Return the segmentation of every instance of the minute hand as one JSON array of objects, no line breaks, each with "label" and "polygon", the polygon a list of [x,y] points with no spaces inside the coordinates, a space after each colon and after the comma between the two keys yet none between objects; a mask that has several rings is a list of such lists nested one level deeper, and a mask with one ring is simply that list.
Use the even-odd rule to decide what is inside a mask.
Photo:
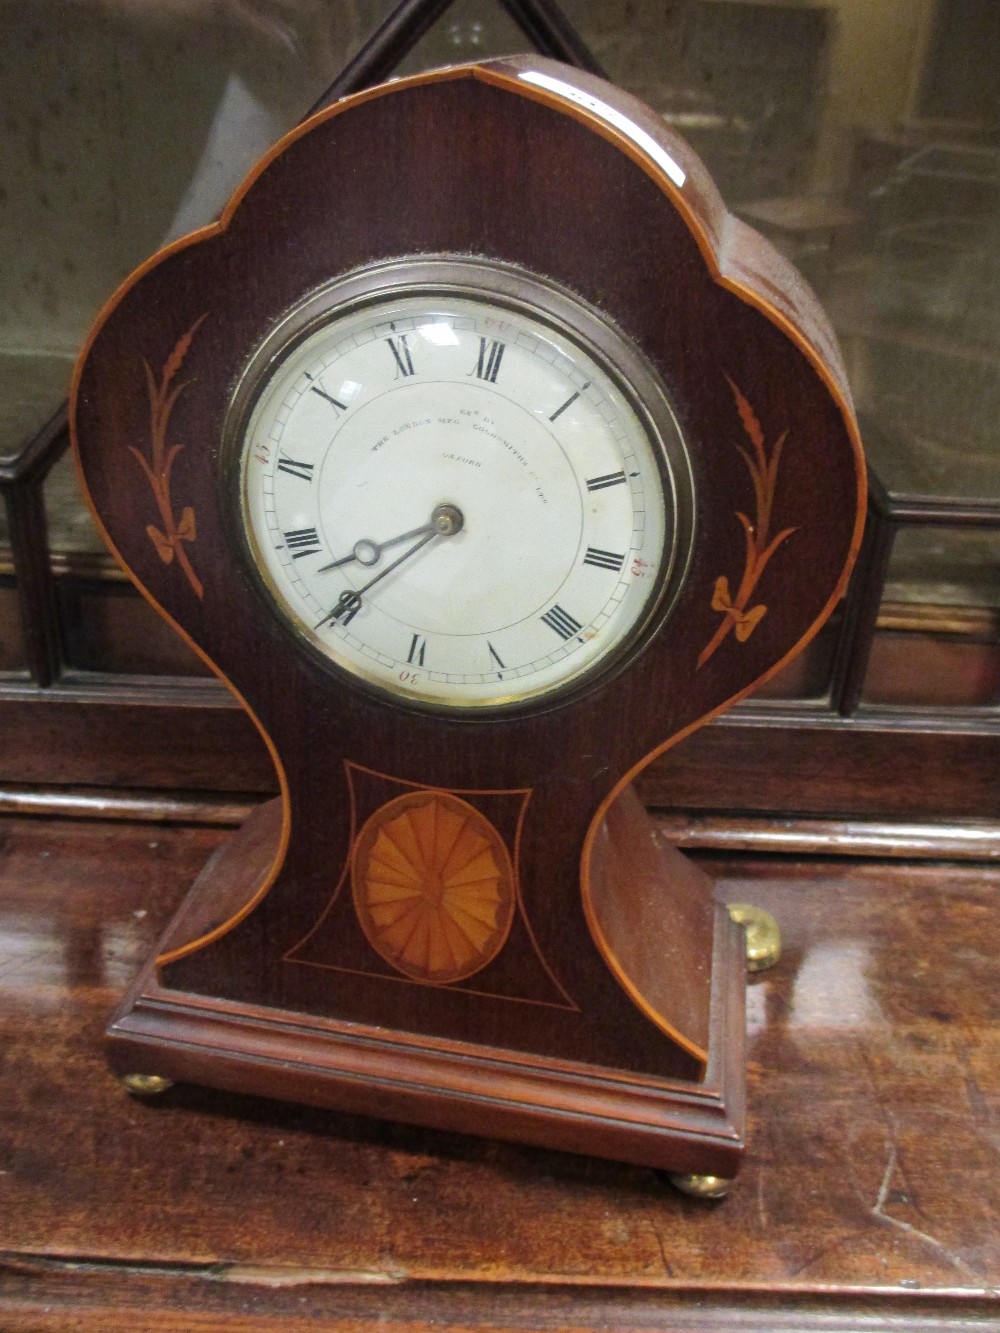
[{"label": "minute hand", "polygon": [[368,593],[370,589],[437,536],[443,535],[437,529],[432,529],[406,551],[394,560],[359,589],[346,589],[341,595],[331,613],[322,619],[316,628],[338,618],[345,613],[359,609],[364,595]]}]

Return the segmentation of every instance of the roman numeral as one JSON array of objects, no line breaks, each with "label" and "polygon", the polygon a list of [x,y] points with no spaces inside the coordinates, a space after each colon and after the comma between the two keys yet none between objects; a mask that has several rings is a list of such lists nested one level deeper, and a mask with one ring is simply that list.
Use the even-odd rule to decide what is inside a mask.
[{"label": "roman numeral", "polygon": [[480,349],[477,363],[474,369],[470,373],[485,381],[495,384],[506,345],[498,340],[489,341],[484,337],[480,337]]},{"label": "roman numeral", "polygon": [[607,474],[586,480],[586,488],[591,492],[626,483],[626,477],[624,471],[618,471],[618,472]]},{"label": "roman numeral", "polygon": [[620,573],[624,563],[625,554],[614,553],[598,548],[588,547],[582,563],[598,568],[613,570]]},{"label": "roman numeral", "polygon": [[426,639],[415,633],[412,637],[410,648],[407,658],[408,663],[414,665],[424,666],[425,662]]},{"label": "roman numeral", "polygon": [[316,528],[311,528],[287,531],[283,534],[286,546],[295,560],[314,553],[321,549],[321,543]]},{"label": "roman numeral", "polygon": [[490,656],[500,669],[502,670],[506,669],[504,663],[494,648],[492,644],[488,642],[487,644]]},{"label": "roman numeral", "polygon": [[396,367],[395,379],[413,376],[415,372],[411,354],[406,335],[399,335],[398,338],[389,338],[385,339],[393,355]]},{"label": "roman numeral", "polygon": [[280,454],[277,466],[277,470],[306,481],[311,481],[315,465],[311,463],[302,462]]},{"label": "roman numeral", "polygon": [[336,412],[347,411],[347,405],[341,402],[331,395],[318,384],[313,381],[313,376],[304,371],[307,379],[311,380],[310,390],[318,395],[332,405]]},{"label": "roman numeral", "polygon": [[543,622],[558,634],[561,638],[565,640],[571,637],[582,629],[581,624],[556,603],[550,610],[540,617]]},{"label": "roman numeral", "polygon": [[587,381],[581,389],[571,395],[549,418],[550,422],[554,421],[572,405],[591,384]]}]

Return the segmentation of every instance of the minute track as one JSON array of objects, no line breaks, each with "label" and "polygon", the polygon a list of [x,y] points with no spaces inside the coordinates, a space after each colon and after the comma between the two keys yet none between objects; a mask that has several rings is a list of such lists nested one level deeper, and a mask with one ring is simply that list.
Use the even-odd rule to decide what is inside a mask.
[{"label": "minute track", "polygon": [[[664,548],[665,512],[658,447],[596,352],[517,301],[495,306],[488,295],[398,295],[319,325],[271,375],[273,387],[258,397],[253,428],[280,448],[269,475],[281,478],[268,502],[270,529],[284,535],[284,564],[269,566],[268,577],[319,652],[371,686],[431,706],[470,709],[507,708],[567,687],[600,670],[634,636],[657,592]],[[465,516],[461,531],[441,542],[414,518],[447,504]],[[254,459],[246,457],[247,510],[253,508]],[[340,411],[304,386],[318,386],[350,410]]]}]

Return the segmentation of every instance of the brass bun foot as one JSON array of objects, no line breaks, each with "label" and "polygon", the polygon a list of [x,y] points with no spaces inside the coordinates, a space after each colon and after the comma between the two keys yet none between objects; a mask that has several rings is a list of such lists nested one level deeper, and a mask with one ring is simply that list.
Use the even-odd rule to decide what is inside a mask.
[{"label": "brass bun foot", "polygon": [[695,1198],[713,1200],[724,1198],[727,1194],[732,1183],[731,1179],[711,1175],[691,1174],[669,1174],[668,1178],[673,1187],[682,1193]]},{"label": "brass bun foot", "polygon": [[782,946],[780,929],[774,917],[763,909],[749,903],[729,903],[726,907],[732,920],[745,927],[747,968],[750,973],[766,970],[777,964],[780,959]]},{"label": "brass bun foot", "polygon": [[173,1085],[173,1081],[164,1077],[151,1074],[133,1073],[120,1076],[120,1081],[128,1093],[135,1096],[149,1097],[159,1095],[170,1089]]}]

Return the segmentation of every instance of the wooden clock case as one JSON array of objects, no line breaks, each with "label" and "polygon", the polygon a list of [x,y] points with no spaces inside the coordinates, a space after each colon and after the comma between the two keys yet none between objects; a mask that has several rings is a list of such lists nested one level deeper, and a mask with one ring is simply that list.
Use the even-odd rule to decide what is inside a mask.
[{"label": "wooden clock case", "polygon": [[[828,323],[800,277],[759,237],[728,214],[698,159],[648,108],[599,80],[535,56],[417,75],[344,100],[283,139],[241,188],[218,223],[162,251],[125,283],[103,312],[79,361],[71,406],[75,451],[85,490],[114,553],[153,605],[187,637],[247,707],[271,750],[283,794],[259,810],[200,878],[108,1029],[115,1068],[608,1156],[676,1171],[734,1176],[743,1150],[744,972],[742,933],[714,901],[708,878],[657,838],[629,784],[646,763],[767,679],[808,643],[840,598],[863,530],[864,468],[843,368]],[[670,618],[636,658],[569,703],[477,720],[440,716],[380,699],[302,650],[268,608],[233,541],[220,453],[228,405],[242,369],[281,315],[315,288],[353,270],[405,255],[472,255],[529,270],[576,292],[630,337],[663,379],[692,455],[697,505],[691,567]],[[430,827],[449,812],[479,829],[510,873],[509,910],[481,968],[455,981],[392,965],[373,945],[353,892],[363,834],[402,814]]]}]

